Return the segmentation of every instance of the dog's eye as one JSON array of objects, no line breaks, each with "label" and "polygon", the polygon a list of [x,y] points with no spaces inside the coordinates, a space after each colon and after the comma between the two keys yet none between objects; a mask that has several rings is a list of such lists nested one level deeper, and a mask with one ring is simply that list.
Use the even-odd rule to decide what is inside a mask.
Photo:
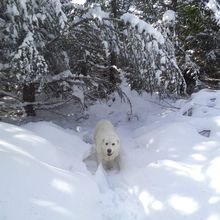
[{"label": "dog's eye", "polygon": [[114,144],[116,143],[112,143],[112,146],[116,145]]},{"label": "dog's eye", "polygon": [[106,145],[108,145],[107,141],[105,144]]}]

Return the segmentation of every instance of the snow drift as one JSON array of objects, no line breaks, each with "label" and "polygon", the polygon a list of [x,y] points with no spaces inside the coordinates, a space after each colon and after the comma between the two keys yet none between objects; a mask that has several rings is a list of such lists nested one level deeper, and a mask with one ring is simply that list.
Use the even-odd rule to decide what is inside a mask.
[{"label": "snow drift", "polygon": [[[15,220],[55,219],[60,220],[66,219],[87,220],[91,219],[104,220],[144,220],[148,219],[155,220],[193,220],[197,219],[212,220],[220,220],[220,180],[219,176],[220,156],[220,91],[203,90],[193,95],[190,100],[181,100],[168,106],[176,105],[175,110],[162,107],[166,102],[156,105],[157,100],[144,94],[141,98],[134,92],[127,93],[134,104],[134,112],[137,117],[128,122],[126,112],[126,104],[116,101],[106,105],[98,103],[88,110],[91,117],[79,125],[79,133],[58,126],[47,122],[30,123],[20,127],[0,122],[0,219]],[[122,143],[122,165],[119,173],[113,172],[106,173],[101,167],[96,168],[94,163],[89,167],[82,161],[92,145],[82,142],[83,135],[92,133],[95,123],[102,118],[109,118],[116,127]],[[94,176],[91,172],[97,169]]]},{"label": "snow drift", "polygon": [[[101,219],[101,212],[98,205],[99,199],[99,192],[96,184],[89,175],[78,171],[83,164],[78,163],[78,166],[71,166],[76,157],[72,156],[72,160],[64,155],[54,144],[43,138],[25,129],[8,124],[0,123],[0,162],[1,160],[0,173],[1,180],[0,187],[0,217],[8,219],[58,219],[92,219]],[[66,138],[64,142],[70,144],[74,138],[67,138],[68,134],[54,126],[48,125],[45,123],[39,123],[37,127],[36,123],[32,128],[36,130],[36,127],[49,137],[53,135],[55,140],[61,138]],[[69,161],[69,167],[73,171],[64,170],[63,161]],[[82,141],[81,148],[85,145]],[[73,141],[71,145],[78,143]]]}]

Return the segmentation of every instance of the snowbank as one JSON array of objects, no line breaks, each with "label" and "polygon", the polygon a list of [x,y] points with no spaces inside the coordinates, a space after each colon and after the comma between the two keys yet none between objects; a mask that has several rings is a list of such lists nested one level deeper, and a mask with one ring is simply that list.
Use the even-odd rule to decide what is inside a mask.
[{"label": "snowbank", "polygon": [[[128,122],[127,103],[120,103],[117,99],[106,104],[97,103],[88,109],[89,119],[80,124],[79,134],[47,122],[29,123],[21,127],[0,123],[0,175],[1,179],[0,186],[0,219],[14,220],[33,219],[70,219],[85,220],[89,219],[106,220],[144,220],[148,219],[155,220],[193,220],[197,219],[212,220],[220,219],[220,179],[219,175],[220,157],[220,91],[203,90],[192,95],[191,99],[177,102],[181,110],[172,109],[175,103],[160,102],[155,98],[144,94],[140,97],[135,91],[126,92],[132,101],[134,117]],[[82,141],[82,137],[86,134],[91,135],[96,122],[102,118],[110,119],[116,127],[122,143],[121,166],[120,172],[105,172],[100,165],[97,170],[95,163],[87,167],[82,161],[91,146]],[[96,169],[95,175],[90,174]],[[165,104],[170,107],[163,108]]]},{"label": "snowbank", "polygon": [[[125,158],[125,165],[123,177],[130,188],[129,189],[130,193],[138,197],[144,208],[147,217],[152,220],[167,219],[220,219],[219,211],[220,209],[220,179],[218,173],[220,162],[220,121],[219,116],[220,112],[219,103],[220,91],[202,90],[192,96],[191,100],[182,103],[181,111],[176,113],[175,122],[148,124],[129,134],[129,140],[125,142],[130,149]],[[190,111],[190,114],[183,114]]]},{"label": "snowbank", "polygon": [[[0,170],[0,175],[1,179],[0,186],[0,218],[11,220],[16,219],[60,219],[101,219],[101,212],[99,206],[99,200],[100,196],[98,188],[96,184],[93,180],[90,175],[79,171],[82,165],[82,160],[80,164],[81,152],[85,144],[76,137],[71,138],[69,134],[65,134],[65,132],[53,125],[44,123],[38,123],[32,126],[30,125],[24,126],[43,134],[41,136],[19,127],[3,123],[0,123],[0,159],[1,163]],[[63,141],[69,145],[73,140],[72,145],[77,157],[67,158],[63,152],[58,150],[61,146],[58,145]],[[63,160],[69,163],[71,171],[64,169]],[[76,166],[71,166],[72,160],[78,160],[78,163],[72,163]],[[55,140],[49,143],[50,138]],[[42,137],[47,136],[48,140]],[[57,140],[58,146],[55,145]]]}]

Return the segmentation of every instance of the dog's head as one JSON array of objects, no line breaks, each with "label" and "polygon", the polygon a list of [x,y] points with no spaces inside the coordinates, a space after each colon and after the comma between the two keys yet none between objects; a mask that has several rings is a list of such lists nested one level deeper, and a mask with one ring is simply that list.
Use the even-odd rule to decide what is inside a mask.
[{"label": "dog's head", "polygon": [[102,141],[102,151],[104,154],[106,159],[107,157],[110,160],[115,157],[118,156],[120,148],[120,142],[118,138],[116,137],[110,137],[108,138],[104,138]]}]

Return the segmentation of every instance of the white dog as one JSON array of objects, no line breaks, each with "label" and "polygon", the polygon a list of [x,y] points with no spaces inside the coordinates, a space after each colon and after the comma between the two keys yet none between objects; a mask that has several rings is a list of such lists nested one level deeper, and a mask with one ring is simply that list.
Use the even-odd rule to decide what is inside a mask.
[{"label": "white dog", "polygon": [[117,135],[113,126],[111,122],[107,120],[101,120],[97,123],[96,128],[94,134],[94,139],[96,152],[98,163],[102,163],[105,169],[106,168],[110,169],[110,168],[114,167],[114,163],[118,162],[117,163],[117,166],[119,166],[120,142],[118,135]]}]

